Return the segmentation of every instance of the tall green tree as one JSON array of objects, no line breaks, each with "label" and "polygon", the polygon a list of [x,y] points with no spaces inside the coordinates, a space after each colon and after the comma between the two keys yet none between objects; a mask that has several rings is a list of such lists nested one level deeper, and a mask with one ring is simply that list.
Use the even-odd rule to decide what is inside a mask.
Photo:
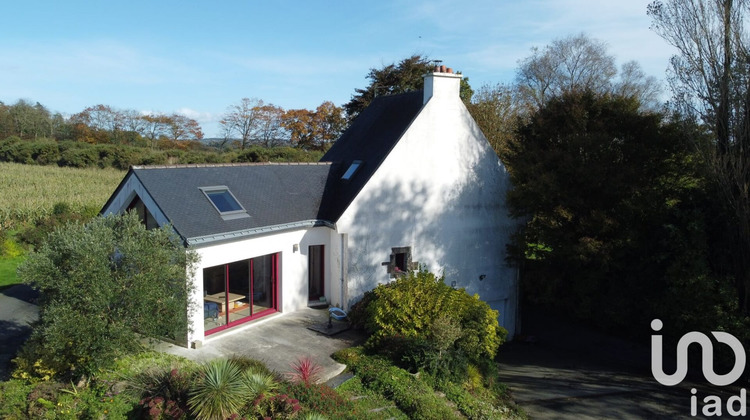
[{"label": "tall green tree", "polygon": [[519,111],[516,91],[512,86],[504,84],[497,84],[493,85],[483,85],[476,91],[467,107],[472,116],[496,152],[500,154],[507,152],[507,145],[514,135],[516,126],[519,122]]},{"label": "tall green tree", "polygon": [[34,105],[24,100],[19,100],[15,104],[8,106],[0,103],[0,133],[5,137],[13,135],[25,139],[35,139],[47,137],[52,137],[54,133],[53,118],[49,111],[42,105],[38,102]]},{"label": "tall green tree", "polygon": [[[371,68],[366,78],[370,81],[368,87],[355,89],[355,93],[350,101],[343,106],[349,121],[353,120],[356,116],[368,106],[376,96],[396,94],[423,89],[423,75],[434,70],[435,61],[421,55],[416,54],[401,60],[398,64],[394,63],[386,65],[380,68]],[[460,95],[466,104],[470,101],[473,93],[468,82],[468,78],[463,78],[461,82]]]},{"label": "tall green tree", "polygon": [[[717,294],[718,284],[711,283],[706,262],[706,216],[702,208],[705,187],[698,158],[679,125],[663,123],[663,115],[640,112],[637,99],[585,91],[568,93],[552,99],[517,130],[516,138],[501,157],[509,169],[514,187],[507,197],[513,214],[527,221],[525,228],[517,239],[516,257],[526,261],[527,272],[525,289],[533,299],[607,327],[640,328],[656,315],[673,318],[705,307]],[[682,291],[701,291],[687,296],[690,306],[678,309],[668,304],[685,281]]]},{"label": "tall green tree", "polygon": [[195,260],[194,251],[187,251],[168,227],[147,231],[135,213],[125,215],[100,217],[85,225],[70,224],[52,233],[42,247],[30,255],[18,272],[21,280],[40,292],[40,318],[29,340],[20,353],[19,366],[28,368],[37,362],[60,375],[78,376],[91,374],[113,362],[116,356],[141,349],[142,338],[168,338],[180,341],[186,341],[189,287],[187,277]]},{"label": "tall green tree", "polygon": [[703,149],[721,194],[717,198],[724,206],[726,210],[723,232],[731,241],[725,248],[732,266],[729,270],[736,280],[740,306],[746,315],[750,313],[750,214],[750,35],[745,25],[750,12],[750,3],[743,0],[668,0],[652,2],[647,8],[653,22],[652,28],[679,51],[672,59],[668,78],[674,97],[673,102],[680,111],[706,127],[712,138],[709,147]]}]

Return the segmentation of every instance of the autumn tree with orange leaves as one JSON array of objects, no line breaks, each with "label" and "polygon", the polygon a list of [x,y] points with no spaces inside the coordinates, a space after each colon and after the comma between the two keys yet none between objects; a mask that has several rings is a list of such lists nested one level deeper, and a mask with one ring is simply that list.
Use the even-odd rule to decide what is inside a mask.
[{"label": "autumn tree with orange leaves", "polygon": [[287,111],[284,115],[282,124],[289,133],[289,141],[297,147],[309,150],[327,150],[340,135],[346,126],[346,120],[343,115],[343,109],[334,105],[331,101],[325,101],[314,111],[303,109],[296,109]]}]

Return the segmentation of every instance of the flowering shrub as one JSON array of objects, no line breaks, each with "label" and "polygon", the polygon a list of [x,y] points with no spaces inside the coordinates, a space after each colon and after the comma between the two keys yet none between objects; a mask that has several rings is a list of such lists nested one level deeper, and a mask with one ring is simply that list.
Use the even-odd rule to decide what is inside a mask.
[{"label": "flowering shrub", "polygon": [[291,397],[286,394],[279,394],[269,397],[260,396],[254,403],[255,411],[259,416],[259,418],[264,419],[284,420],[293,418],[302,408],[298,400]]},{"label": "flowering shrub", "polygon": [[143,409],[143,415],[148,418],[153,420],[172,419],[181,419],[185,417],[186,413],[184,407],[182,407],[175,400],[166,400],[162,397],[146,397],[140,401],[140,404]]},{"label": "flowering shrub", "polygon": [[331,418],[336,419],[361,419],[363,416],[357,413],[353,403],[340,395],[333,389],[326,385],[308,384],[300,382],[287,385],[286,390],[288,394],[293,396],[299,400],[305,412],[312,413],[324,413]]},{"label": "flowering shrub", "polygon": [[16,367],[12,374],[13,378],[26,380],[33,383],[40,381],[48,381],[55,377],[57,373],[56,369],[48,365],[41,359],[37,359],[31,362],[33,356],[31,356],[22,348],[19,352],[19,356],[12,360]]}]

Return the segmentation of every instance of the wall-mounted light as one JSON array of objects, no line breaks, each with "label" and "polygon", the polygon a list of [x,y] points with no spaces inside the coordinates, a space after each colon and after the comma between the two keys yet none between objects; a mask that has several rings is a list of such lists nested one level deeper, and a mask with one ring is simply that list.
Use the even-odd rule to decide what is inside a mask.
[{"label": "wall-mounted light", "polygon": [[293,244],[293,253],[299,252],[299,244]]},{"label": "wall-mounted light", "polygon": [[485,279],[486,277],[486,275],[485,274],[481,274],[479,277],[480,282],[481,281]]},{"label": "wall-mounted light", "polygon": [[454,289],[458,288],[457,287],[457,283],[456,281],[452,281],[451,283],[451,287]]}]

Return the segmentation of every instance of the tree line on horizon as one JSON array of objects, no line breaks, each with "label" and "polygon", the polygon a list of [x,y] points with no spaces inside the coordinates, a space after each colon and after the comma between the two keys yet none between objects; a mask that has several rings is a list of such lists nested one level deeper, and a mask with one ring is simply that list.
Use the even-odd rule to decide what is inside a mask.
[{"label": "tree line on horizon", "polygon": [[[91,106],[66,118],[61,113],[52,113],[44,105],[21,99],[10,105],[0,102],[0,140],[12,137],[27,141],[46,139],[61,141],[74,141],[92,144],[105,144],[147,147],[154,149],[179,149],[188,150],[205,149],[206,144],[201,126],[195,119],[178,113],[144,113],[134,110],[123,110],[102,104]],[[208,145],[221,150],[236,148],[243,150],[253,144],[267,147],[286,146],[309,150],[326,150],[347,125],[342,108],[327,100],[314,110],[300,109],[287,110],[259,99],[243,98],[239,103],[230,106],[220,119],[223,135]]]}]

